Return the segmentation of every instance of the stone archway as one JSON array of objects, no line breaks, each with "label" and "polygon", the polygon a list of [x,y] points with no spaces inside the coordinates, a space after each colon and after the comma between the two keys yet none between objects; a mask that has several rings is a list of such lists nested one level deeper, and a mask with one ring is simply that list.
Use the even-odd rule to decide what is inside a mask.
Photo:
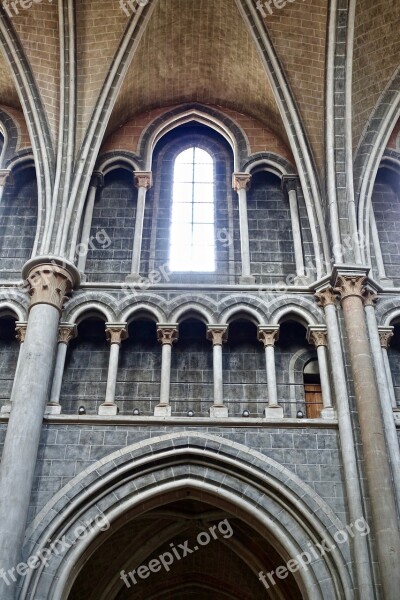
[{"label": "stone archway", "polygon": [[[27,537],[31,542],[25,549],[26,557],[49,549],[48,567],[36,569],[26,576],[19,599],[42,600],[54,598],[61,600],[129,600],[134,597],[144,600],[163,600],[169,597],[200,600],[218,592],[221,598],[237,599],[236,579],[240,578],[240,599],[276,598],[324,600],[354,597],[351,578],[347,565],[350,559],[348,546],[335,544],[335,533],[342,530],[342,524],[320,497],[291,472],[272,460],[239,444],[196,432],[171,434],[149,440],[116,452],[80,474],[53,498],[36,518]],[[179,545],[187,541],[190,549],[198,546],[200,550],[183,557],[159,578],[153,573],[149,585],[141,586],[142,595],[135,583],[129,588],[121,578],[121,571],[129,572]],[[336,548],[322,556],[311,557],[306,569],[300,569],[266,589],[259,581],[258,573],[274,571],[322,540]],[[88,525],[98,515],[104,515],[110,525],[106,531]],[[49,540],[66,540],[68,547],[60,554],[52,553]],[[201,552],[199,534],[207,531],[210,539]],[[90,590],[95,590],[95,596],[88,595],[84,581],[91,583]],[[210,534],[210,527],[222,534],[216,538]],[[233,534],[224,538],[229,523]],[[225,522],[225,530],[218,531],[221,522]]]}]

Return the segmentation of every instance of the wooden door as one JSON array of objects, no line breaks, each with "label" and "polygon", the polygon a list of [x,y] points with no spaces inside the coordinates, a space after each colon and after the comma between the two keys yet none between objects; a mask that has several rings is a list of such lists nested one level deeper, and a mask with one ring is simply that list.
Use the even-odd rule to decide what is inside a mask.
[{"label": "wooden door", "polygon": [[311,419],[320,418],[320,413],[323,407],[321,384],[304,384],[305,393],[306,413],[306,417]]}]

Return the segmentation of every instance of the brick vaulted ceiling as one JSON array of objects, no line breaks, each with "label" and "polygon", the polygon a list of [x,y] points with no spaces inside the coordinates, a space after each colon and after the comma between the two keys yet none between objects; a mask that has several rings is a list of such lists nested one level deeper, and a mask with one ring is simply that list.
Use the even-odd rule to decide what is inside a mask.
[{"label": "brick vaulted ceiling", "polygon": [[[120,89],[108,126],[107,136],[134,116],[157,107],[175,105],[180,102],[201,102],[229,108],[247,114],[260,121],[287,144],[287,137],[275,98],[254,42],[234,0],[158,0],[153,13]],[[316,162],[322,170],[324,155],[324,99],[325,89],[328,5],[327,0],[289,1],[279,10],[265,16],[264,20],[297,105]],[[356,147],[380,95],[398,67],[400,51],[398,31],[400,20],[400,0],[357,0],[355,29],[353,77],[353,143]],[[129,21],[118,0],[73,0],[76,37],[76,145],[78,149],[97,103],[99,94]],[[59,3],[42,0],[10,19],[29,63],[45,110],[52,137],[56,146],[60,104],[60,44]],[[6,61],[0,54],[0,104],[20,110],[20,101]]]}]

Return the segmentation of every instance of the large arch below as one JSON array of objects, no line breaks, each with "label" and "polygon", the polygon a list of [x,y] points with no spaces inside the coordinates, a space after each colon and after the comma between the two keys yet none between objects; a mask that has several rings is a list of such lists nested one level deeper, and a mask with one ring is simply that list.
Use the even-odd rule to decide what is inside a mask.
[{"label": "large arch below", "polygon": [[[352,579],[348,566],[351,561],[347,543],[339,544],[338,532],[344,529],[343,525],[320,497],[294,474],[271,459],[242,445],[200,432],[187,433],[182,432],[151,439],[115,452],[84,471],[61,489],[37,516],[27,533],[26,558],[49,547],[49,540],[67,540],[69,547],[58,554],[50,552],[48,565],[29,572],[23,582],[19,599],[48,598],[76,600],[80,597],[75,586],[84,570],[91,568],[85,575],[96,573],[96,556],[103,553],[113,563],[114,577],[108,577],[107,593],[103,590],[96,600],[127,600],[133,596],[119,595],[129,589],[119,579],[121,570],[131,569],[148,562],[172,541],[192,539],[183,525],[190,521],[189,508],[192,507],[194,531],[206,531],[209,522],[220,523],[222,519],[231,519],[238,533],[222,540],[219,549],[225,557],[229,555],[232,566],[239,560],[253,583],[259,585],[258,572],[275,570],[323,539],[333,549],[323,556],[311,557],[306,569],[300,569],[278,585],[271,586],[267,596],[265,588],[259,588],[264,595],[253,595],[252,598],[300,598],[318,600],[354,598]],[[165,598],[165,586],[188,586],[188,572],[184,570],[163,578],[163,588],[151,590],[135,597],[145,600]],[[122,553],[118,562],[118,538],[133,526],[139,523],[137,540],[142,550]],[[216,590],[213,575],[205,571],[199,585],[205,586],[208,592],[190,596],[180,596],[200,600]],[[99,514],[109,527],[88,526]],[[220,597],[235,598],[234,592],[227,583]],[[189,559],[178,563],[189,568]],[[199,553],[195,555],[200,559],[208,553]],[[165,527],[158,527],[161,518]],[[140,545],[140,535],[146,543]]]}]

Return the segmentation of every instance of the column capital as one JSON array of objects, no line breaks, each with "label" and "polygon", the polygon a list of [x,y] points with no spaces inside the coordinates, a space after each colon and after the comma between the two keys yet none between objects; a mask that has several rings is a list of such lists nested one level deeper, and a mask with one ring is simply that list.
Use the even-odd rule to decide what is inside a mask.
[{"label": "column capital", "polygon": [[328,285],[328,287],[318,291],[313,295],[316,300],[318,305],[324,308],[329,305],[336,305],[336,296],[334,291],[332,287]]},{"label": "column capital", "polygon": [[22,271],[22,276],[26,281],[28,292],[31,298],[29,309],[38,304],[48,304],[56,308],[61,313],[64,303],[68,299],[67,296],[80,282],[80,276],[78,271],[74,265],[68,260],[56,257],[36,257],[25,264]]},{"label": "column capital", "polygon": [[212,341],[213,346],[220,345],[222,346],[227,340],[228,325],[208,325],[207,330],[207,339]]},{"label": "column capital", "polygon": [[246,190],[246,191],[250,188],[251,176],[249,173],[240,173],[236,172],[238,173],[233,173],[232,178],[232,185],[233,189],[237,192],[239,192],[239,190]]},{"label": "column capital", "polygon": [[150,171],[146,172],[142,171],[135,171],[134,174],[134,183],[136,188],[143,188],[148,189],[152,187],[152,172]]},{"label": "column capital", "polygon": [[106,337],[107,341],[111,344],[116,344],[121,345],[123,340],[127,339],[128,335],[127,327],[127,323],[110,323],[105,323],[106,329]]},{"label": "column capital", "polygon": [[327,328],[323,325],[317,325],[313,326],[308,326],[307,335],[307,339],[309,343],[317,348],[320,346],[327,346]]},{"label": "column capital", "polygon": [[332,276],[332,286],[335,292],[338,296],[341,302],[348,297],[358,297],[364,302],[364,297],[365,287],[368,281],[369,268],[367,267],[356,265],[334,265]]},{"label": "column capital", "polygon": [[390,341],[394,334],[393,332],[394,328],[393,326],[389,326],[387,327],[378,327],[378,330],[381,347],[386,349],[390,346]]},{"label": "column capital", "polygon": [[376,291],[370,287],[366,287],[363,294],[364,304],[366,306],[370,306],[374,307],[374,306],[378,299],[378,295]]},{"label": "column capital", "polygon": [[298,177],[295,175],[283,175],[282,178],[282,190],[287,192],[288,193],[291,191],[295,191],[297,192],[298,181]]},{"label": "column capital", "polygon": [[93,171],[90,181],[90,186],[93,187],[100,188],[104,187],[104,174],[100,171]]},{"label": "column capital", "polygon": [[9,169],[0,169],[0,186],[3,187],[8,183],[12,185],[13,183],[13,175],[11,170]]},{"label": "column capital", "polygon": [[66,323],[60,323],[58,331],[58,343],[63,343],[68,345],[71,340],[77,337],[77,328],[76,324]]},{"label": "column capital", "polygon": [[259,341],[263,343],[265,347],[270,346],[274,346],[276,341],[278,340],[280,326],[278,325],[273,326],[273,325],[266,326],[262,325],[258,325],[258,334],[257,336]]},{"label": "column capital", "polygon": [[168,345],[172,346],[178,339],[178,323],[172,324],[166,324],[158,323],[157,326],[157,338],[159,342],[163,345]]},{"label": "column capital", "polygon": [[16,321],[15,326],[16,336],[15,336],[19,343],[23,344],[25,340],[26,331],[27,327],[27,322]]}]

